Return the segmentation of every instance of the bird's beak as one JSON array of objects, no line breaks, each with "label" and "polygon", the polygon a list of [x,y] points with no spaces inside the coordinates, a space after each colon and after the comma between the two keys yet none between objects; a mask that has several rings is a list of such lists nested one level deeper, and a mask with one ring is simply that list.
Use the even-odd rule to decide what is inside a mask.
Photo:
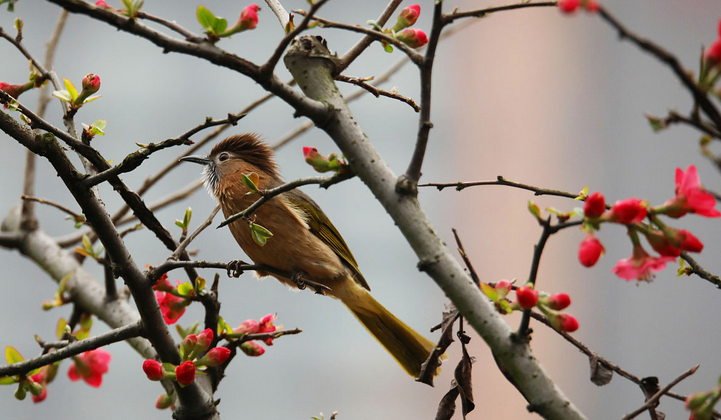
[{"label": "bird's beak", "polygon": [[211,160],[206,157],[200,156],[185,156],[187,157],[182,157],[178,160],[181,161],[197,163],[203,165],[207,165],[211,163]]}]

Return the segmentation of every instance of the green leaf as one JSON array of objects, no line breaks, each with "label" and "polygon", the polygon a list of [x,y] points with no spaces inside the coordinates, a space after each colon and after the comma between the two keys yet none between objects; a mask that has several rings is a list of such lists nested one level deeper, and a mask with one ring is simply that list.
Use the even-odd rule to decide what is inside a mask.
[{"label": "green leaf", "polygon": [[34,369],[27,373],[26,376],[30,377],[38,373],[42,370],[42,367],[41,367]]},{"label": "green leaf", "polygon": [[83,104],[85,104],[95,100],[103,96],[101,95],[95,95],[90,97],[89,97],[83,101]]},{"label": "green leaf", "polygon": [[511,306],[508,301],[504,300],[500,300],[498,303],[502,310],[503,309],[506,313],[506,314],[510,314],[514,311],[513,310]]},{"label": "green leaf", "polygon": [[162,365],[167,372],[175,372],[175,365],[174,365],[170,363],[162,363]]},{"label": "green leaf", "polygon": [[188,227],[192,216],[192,208],[188,207],[184,215],[183,223],[186,228]]},{"label": "green leaf", "polygon": [[14,12],[14,5],[16,1],[17,0],[0,0],[0,5],[6,2],[8,3],[7,10],[9,12]]},{"label": "green leaf", "polygon": [[272,237],[274,235],[264,227],[260,225],[250,222],[249,225],[254,240],[258,245],[263,246],[266,244],[268,238]]},{"label": "green leaf", "polygon": [[64,85],[72,100],[75,100],[78,96],[78,92],[77,90],[72,83],[67,79],[63,78],[64,84]]},{"label": "green leaf", "polygon": [[377,30],[382,31],[383,31],[383,28],[374,20],[369,20],[365,23],[368,25],[370,25],[377,29]]},{"label": "green leaf", "polygon": [[8,385],[13,384],[15,383],[15,379],[12,377],[0,377],[0,385]]},{"label": "green leaf", "polygon": [[72,102],[72,98],[69,92],[65,90],[60,90],[62,91],[54,91],[52,95],[63,101],[68,102]]},{"label": "green leaf", "polygon": [[202,27],[210,31],[212,27],[214,22],[217,18],[206,8],[203,6],[198,6],[196,14],[198,21]]},{"label": "green leaf", "polygon": [[498,302],[498,293],[495,288],[485,283],[481,282],[480,287],[482,291],[488,298],[494,302]]},{"label": "green leaf", "polygon": [[227,20],[223,18],[216,18],[212,25],[212,30],[214,34],[220,34],[224,32],[226,30],[227,26]]},{"label": "green leaf", "polygon": [[62,338],[65,332],[65,329],[67,325],[67,321],[63,318],[60,318],[56,327],[56,336],[59,340],[60,339]]},{"label": "green leaf", "polygon": [[224,320],[220,315],[218,318],[218,325],[217,334],[220,334],[224,332],[228,334],[232,333],[232,329]]},{"label": "green leaf", "polygon": [[530,200],[528,202],[528,208],[532,215],[533,214],[537,219],[541,220],[541,216],[539,207]]},{"label": "green leaf", "polygon": [[10,346],[7,346],[5,350],[5,357],[8,364],[18,363],[23,361],[24,359],[21,355],[17,350]]},{"label": "green leaf", "polygon": [[196,292],[199,292],[204,289],[206,285],[206,281],[205,279],[201,277],[197,277],[196,280],[195,284],[195,288]]},{"label": "green leaf", "polygon": [[180,284],[177,288],[178,292],[181,296],[189,296],[193,290],[193,286],[189,283],[185,282]]},{"label": "green leaf", "polygon": [[242,174],[241,173],[241,177],[242,181],[247,188],[252,192],[250,193],[258,193],[258,189],[257,184],[259,180],[259,175],[254,172],[248,175]]},{"label": "green leaf", "polygon": [[387,44],[383,44],[383,46],[384,50],[388,53],[392,53],[393,51],[393,47],[389,44],[385,43]]}]

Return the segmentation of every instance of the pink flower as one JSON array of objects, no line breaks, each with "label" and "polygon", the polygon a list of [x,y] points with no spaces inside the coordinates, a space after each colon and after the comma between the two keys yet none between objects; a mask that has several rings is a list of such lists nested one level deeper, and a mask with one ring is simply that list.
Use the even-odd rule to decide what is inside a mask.
[{"label": "pink flower", "polygon": [[95,6],[100,7],[113,9],[115,9],[110,6],[103,0],[99,0],[95,2]]},{"label": "pink flower", "polygon": [[250,334],[257,333],[260,327],[258,321],[251,319],[243,321],[236,329],[233,329],[233,333],[240,334]]},{"label": "pink flower", "polygon": [[[277,318],[276,314],[270,313],[272,314],[268,314],[262,318],[259,323],[259,328],[258,333],[268,333],[276,331],[276,326],[273,325],[273,321]],[[273,339],[269,338],[263,341],[268,345],[272,345]]]},{"label": "pink flower", "polygon": [[632,280],[649,281],[655,275],[651,272],[663,270],[668,262],[675,260],[675,257],[667,256],[654,257],[649,255],[640,245],[634,247],[633,255],[626,259],[619,260],[617,264],[612,270],[617,276],[626,280]]},{"label": "pink flower", "polygon": [[37,373],[31,376],[30,380],[42,387],[42,391],[37,395],[31,392],[31,396],[33,403],[37,403],[41,402],[45,400],[47,396],[47,366],[45,366]]},{"label": "pink flower", "polygon": [[396,23],[392,29],[392,31],[397,32],[414,25],[419,17],[420,11],[420,7],[418,4],[414,4],[407,7],[401,11],[399,15]]},{"label": "pink flower", "polygon": [[648,211],[642,200],[634,197],[625,200],[617,201],[606,214],[604,217],[608,219],[609,221],[621,224],[627,224],[638,223],[644,220]]},{"label": "pink flower", "polygon": [[594,192],[585,200],[584,209],[584,213],[585,217],[590,218],[597,218],[601,216],[606,210],[605,205],[605,199],[603,195],[599,192]]},{"label": "pink flower", "polygon": [[176,379],[179,384],[183,386],[186,386],[193,382],[195,375],[195,364],[191,361],[186,361],[176,368]]},{"label": "pink flower", "polygon": [[499,300],[500,299],[501,299],[508,295],[512,288],[512,284],[509,280],[505,279],[503,279],[496,283],[495,288],[497,292]]},{"label": "pink flower", "polygon": [[689,213],[695,213],[701,216],[712,217],[720,217],[721,213],[715,209],[716,201],[713,195],[707,192],[700,183],[700,179],[695,165],[690,165],[685,172],[680,168],[676,168],[676,175],[675,179],[676,189],[676,197],[664,203],[661,212],[672,218],[677,218]]},{"label": "pink flower", "polygon": [[178,319],[184,314],[186,307],[191,303],[188,300],[165,292],[156,291],[155,294],[166,324],[172,324],[178,321]]},{"label": "pink flower", "polygon": [[265,353],[265,349],[260,344],[255,341],[248,341],[241,344],[240,347],[241,349],[246,355],[254,357],[260,356]]},{"label": "pink flower", "polygon": [[31,394],[31,396],[33,403],[38,403],[44,401],[47,397],[47,387],[43,386],[42,392],[37,396]]},{"label": "pink flower", "polygon": [[530,286],[525,285],[516,289],[517,302],[521,308],[526,309],[530,309],[536,306],[538,301],[538,297],[539,293]]},{"label": "pink flower", "polygon": [[34,85],[30,83],[22,85],[9,84],[5,82],[0,82],[0,90],[4,91],[15,99],[17,99],[20,95],[26,91],[31,89]]},{"label": "pink flower", "polygon": [[653,249],[661,255],[664,256],[678,257],[682,251],[679,248],[671,244],[664,234],[660,231],[656,230],[646,234],[646,238]]},{"label": "pink flower", "polygon": [[410,28],[402,31],[396,34],[396,39],[397,39],[412,48],[419,48],[424,45],[428,43],[427,35],[421,30],[416,28]]},{"label": "pink flower", "polygon": [[96,388],[101,386],[102,380],[102,375],[108,371],[110,361],[112,357],[110,353],[101,348],[88,351],[83,353],[78,356],[73,357],[74,361],[68,372],[68,376],[72,381],[76,381],[82,379],[89,385]]},{"label": "pink flower", "polygon": [[590,267],[594,266],[600,257],[600,256],[604,254],[605,250],[601,242],[597,239],[593,233],[588,233],[581,243],[580,243],[578,255],[579,261],[586,267]]},{"label": "pink flower", "polygon": [[152,288],[157,291],[169,292],[175,290],[176,288],[169,282],[167,273],[164,273],[161,277]]},{"label": "pink flower", "polygon": [[579,0],[561,0],[558,2],[558,6],[562,12],[567,13],[572,13],[576,12],[581,5],[581,1]]},{"label": "pink flower", "polygon": [[162,364],[155,360],[151,359],[147,359],[142,363],[142,368],[148,378],[152,381],[159,381],[163,379],[165,375],[165,370],[162,365]]},{"label": "pink flower", "polygon": [[241,13],[238,23],[235,25],[239,25],[239,31],[247,30],[256,28],[259,18],[257,13],[261,8],[256,4],[251,4],[244,9]]},{"label": "pink flower", "polygon": [[571,300],[569,295],[565,293],[559,293],[552,295],[548,298],[547,302],[547,306],[552,309],[557,310],[562,310],[566,308],[571,304]]}]

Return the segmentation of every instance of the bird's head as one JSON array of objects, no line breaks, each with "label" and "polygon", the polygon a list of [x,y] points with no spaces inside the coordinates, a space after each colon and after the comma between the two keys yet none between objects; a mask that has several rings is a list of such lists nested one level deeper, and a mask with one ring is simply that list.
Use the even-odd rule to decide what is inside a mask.
[{"label": "bird's head", "polygon": [[180,158],[180,161],[197,163],[204,166],[203,174],[205,186],[213,196],[217,196],[218,187],[225,177],[234,174],[255,172],[259,175],[264,175],[272,179],[280,178],[279,171],[274,159],[272,149],[255,134],[242,134],[226,138],[215,146],[208,156],[188,156]]}]

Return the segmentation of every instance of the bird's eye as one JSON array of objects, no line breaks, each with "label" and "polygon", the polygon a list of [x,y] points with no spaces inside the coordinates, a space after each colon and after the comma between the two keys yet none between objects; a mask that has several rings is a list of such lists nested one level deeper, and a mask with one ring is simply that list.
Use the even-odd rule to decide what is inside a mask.
[{"label": "bird's eye", "polygon": [[218,158],[221,162],[225,161],[229,159],[229,154],[226,152],[224,152],[220,154]]}]

